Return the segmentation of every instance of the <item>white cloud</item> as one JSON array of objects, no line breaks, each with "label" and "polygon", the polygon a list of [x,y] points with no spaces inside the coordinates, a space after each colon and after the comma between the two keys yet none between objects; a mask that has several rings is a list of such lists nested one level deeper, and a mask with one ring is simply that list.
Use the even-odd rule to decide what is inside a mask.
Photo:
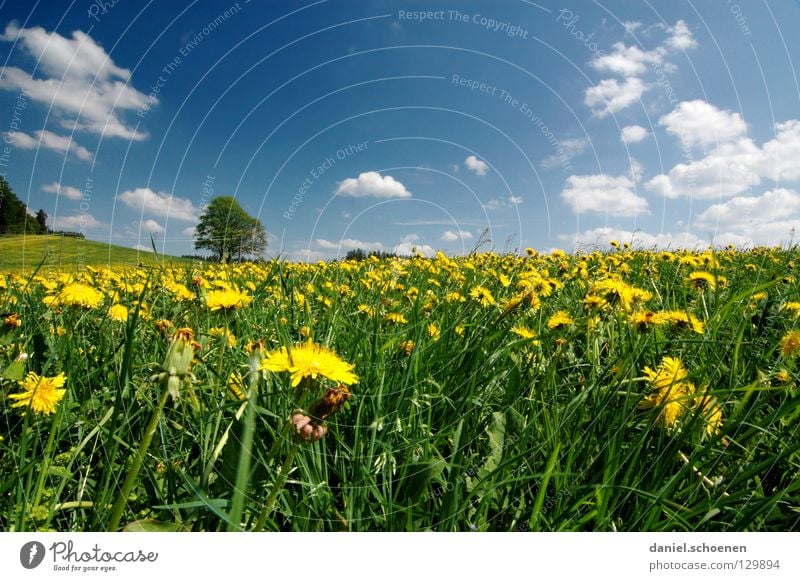
[{"label": "white cloud", "polygon": [[342,218],[346,220],[351,220],[353,216],[352,213],[345,211],[341,213]]},{"label": "white cloud", "polygon": [[558,142],[557,152],[543,159],[540,164],[544,169],[549,169],[565,163],[577,156],[585,150],[589,143],[589,140],[584,138],[576,138],[572,139],[566,139]]},{"label": "white cloud", "polygon": [[59,230],[76,231],[74,230],[84,231],[90,229],[96,229],[105,227],[104,223],[96,219],[93,215],[86,213],[79,213],[68,216],[57,216],[53,218],[53,224],[52,229]]},{"label": "white cloud", "polygon": [[145,232],[153,234],[163,234],[165,231],[164,227],[156,221],[152,219],[148,219],[139,222],[139,229],[140,233]]},{"label": "white cloud", "polygon": [[639,182],[644,172],[644,168],[642,164],[637,160],[633,158],[630,158],[630,165],[629,174],[631,179],[635,182]]},{"label": "white cloud", "polygon": [[662,61],[663,51],[659,50],[651,51],[645,51],[636,46],[627,46],[620,41],[612,45],[612,52],[601,55],[591,61],[592,67],[601,72],[608,72],[628,77],[639,76],[646,72],[647,65]]},{"label": "white cloud", "polygon": [[[684,20],[678,20],[673,27],[658,25],[669,34],[662,44],[650,51],[634,45],[628,46],[621,42],[613,43],[611,52],[597,55],[589,64],[599,72],[615,74],[625,78],[621,84],[618,79],[602,79],[598,85],[588,88],[585,92],[584,103],[591,108],[594,115],[601,118],[624,109],[639,101],[644,92],[650,88],[641,78],[651,66],[658,68],[663,72],[671,73],[678,69],[666,59],[669,53],[691,48],[697,44]],[[626,32],[631,33],[642,25],[638,22],[625,22]]]},{"label": "white cloud", "polygon": [[624,143],[629,144],[637,143],[645,139],[649,134],[646,128],[638,125],[630,125],[622,128],[621,133],[621,139]]},{"label": "white cloud", "polygon": [[323,239],[316,239],[316,243],[322,248],[332,250],[348,250],[361,249],[366,251],[383,250],[384,246],[379,242],[367,242],[354,239],[343,239],[337,242],[330,241]]},{"label": "white cloud", "polygon": [[196,233],[196,227],[192,226],[190,227],[184,228],[180,233],[184,236],[190,237],[194,237]]},{"label": "white cloud", "polygon": [[595,212],[603,213],[611,216],[630,217],[645,214],[649,214],[648,203],[646,199],[635,194],[633,190],[634,183],[629,176],[612,176],[605,174],[570,176],[567,180],[567,186],[561,193],[562,197],[576,213]]},{"label": "white cloud", "polygon": [[148,188],[138,188],[120,193],[117,198],[126,205],[143,213],[176,220],[187,221],[198,221],[198,210],[189,199],[177,197],[164,192],[156,192]]},{"label": "white cloud", "polygon": [[[53,150],[63,154],[71,153],[80,160],[85,161],[90,161],[94,155],[87,149],[68,137],[59,135],[47,130],[39,130],[34,132],[34,136],[19,132],[12,134],[5,133],[6,138],[11,140],[15,146],[24,149],[34,149],[40,147]],[[0,85],[3,83],[0,78]]]},{"label": "white cloud", "polygon": [[457,164],[452,164],[450,167],[450,168],[453,173],[457,173],[460,169],[460,166]]},{"label": "white cloud", "polygon": [[62,185],[58,182],[54,182],[42,186],[42,191],[64,197],[70,200],[77,201],[83,197],[83,192],[77,188],[70,186],[66,186]]},{"label": "white cloud", "polygon": [[[483,204],[483,208],[490,211],[502,208],[519,205],[524,201],[522,197],[512,195],[507,198],[492,198],[485,204]],[[466,222],[462,222],[462,224],[467,224]]]},{"label": "white cloud", "polygon": [[684,142],[693,145],[710,145],[733,140],[745,134],[747,127],[740,114],[722,110],[703,100],[682,101],[672,112],[661,117],[658,124],[664,126],[667,132],[676,136]]},{"label": "white cloud", "polygon": [[767,224],[781,221],[791,216],[800,213],[800,195],[795,191],[783,188],[779,188],[765,192],[759,196],[742,196],[733,198],[723,203],[714,204],[700,214],[697,218],[697,225],[704,228],[729,229],[740,231],[746,230],[754,225]]},{"label": "white cloud", "polygon": [[329,254],[324,252],[308,249],[300,249],[288,253],[287,258],[292,261],[301,262],[315,262],[332,258]]},{"label": "white cloud", "polygon": [[121,116],[127,111],[133,111],[158,102],[154,99],[148,103],[147,96],[134,88],[130,83],[131,71],[116,65],[103,48],[84,32],[74,31],[69,39],[55,32],[49,33],[42,27],[21,28],[14,21],[7,26],[0,40],[14,43],[31,57],[45,78],[35,78],[29,73],[16,67],[6,67],[0,80],[0,89],[25,91],[33,99],[73,118],[61,120],[63,126],[70,127],[74,124],[79,129],[105,136],[141,140],[147,136],[136,130],[134,125],[125,121]]},{"label": "white cloud", "polygon": [[490,167],[483,161],[479,159],[473,155],[469,155],[464,161],[464,165],[471,171],[480,176],[486,175]]},{"label": "white cloud", "polygon": [[776,125],[777,136],[759,148],[749,137],[719,144],[715,150],[700,160],[677,164],[666,174],[657,175],[645,184],[646,189],[670,198],[689,197],[700,199],[709,199],[732,196],[743,192],[752,186],[759,185],[763,178],[778,182],[800,180],[800,121],[792,120]]},{"label": "white cloud", "polygon": [[601,118],[624,109],[640,100],[641,96],[648,88],[642,80],[636,77],[628,77],[621,83],[616,79],[604,79],[597,85],[588,88],[585,93],[584,103],[592,109],[594,115]]},{"label": "white cloud", "polygon": [[632,33],[642,26],[642,23],[638,21],[624,21],[623,25],[628,33]]},{"label": "white cloud", "polygon": [[603,248],[607,247],[612,240],[622,243],[628,243],[637,248],[647,249],[658,248],[705,248],[709,243],[688,232],[674,233],[663,232],[658,234],[651,234],[640,230],[634,231],[623,230],[607,227],[600,227],[569,236],[560,236],[561,239],[569,240],[576,246],[597,246]]},{"label": "white cloud", "polygon": [[472,239],[473,237],[472,233],[468,231],[461,230],[455,231],[450,230],[446,230],[441,236],[441,240],[447,242],[451,242],[459,240],[463,240]]},{"label": "white cloud", "polygon": [[411,194],[402,183],[396,180],[391,176],[382,176],[377,172],[371,171],[362,173],[356,178],[348,178],[340,182],[336,191],[336,195],[352,197],[399,198],[410,198]]},{"label": "white cloud", "polygon": [[393,247],[393,252],[398,255],[403,256],[409,256],[419,254],[429,257],[435,255],[436,251],[431,246],[423,244],[418,244],[411,242],[401,242],[401,243]]},{"label": "white cloud", "polygon": [[686,50],[695,47],[697,43],[692,34],[685,21],[679,19],[674,26],[667,29],[670,34],[670,36],[665,43],[668,48],[676,50]]},{"label": "white cloud", "polygon": [[153,252],[153,250],[152,246],[140,243],[133,246],[132,248],[135,250],[149,252]]}]

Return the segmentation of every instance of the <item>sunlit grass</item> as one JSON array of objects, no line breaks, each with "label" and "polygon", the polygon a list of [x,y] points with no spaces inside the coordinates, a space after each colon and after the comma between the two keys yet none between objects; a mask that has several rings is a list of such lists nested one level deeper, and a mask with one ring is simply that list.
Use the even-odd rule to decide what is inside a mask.
[{"label": "sunlit grass", "polygon": [[[415,530],[790,530],[797,527],[800,480],[796,352],[786,337],[800,326],[794,248],[688,253],[613,251],[609,253],[387,259],[307,265],[273,261],[261,265],[89,268],[78,274],[35,276],[29,271],[0,279],[0,306],[6,319],[0,335],[0,435],[0,529],[79,531],[121,527],[172,530]],[[51,378],[64,373],[66,393],[50,415],[12,406],[28,372]],[[305,441],[297,433],[297,410],[322,409],[317,400],[346,378],[353,394]],[[174,332],[189,328],[198,344],[189,375],[165,397]],[[327,373],[316,374],[314,349],[294,371],[283,350],[310,341],[328,348]],[[667,357],[681,362],[682,391],[658,393],[657,371]],[[66,305],[62,289],[78,281],[103,293],[98,306]],[[258,363],[274,353],[273,367]]]}]

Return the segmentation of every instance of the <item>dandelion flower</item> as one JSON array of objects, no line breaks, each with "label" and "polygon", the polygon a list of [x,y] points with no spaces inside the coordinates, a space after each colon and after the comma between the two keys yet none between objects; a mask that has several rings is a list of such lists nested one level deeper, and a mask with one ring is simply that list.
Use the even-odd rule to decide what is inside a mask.
[{"label": "dandelion flower", "polygon": [[53,300],[53,305],[66,306],[79,306],[88,308],[92,308],[96,307],[102,303],[104,296],[101,292],[91,286],[79,283],[73,283],[65,286]]},{"label": "dandelion flower", "polygon": [[785,358],[791,358],[797,355],[800,350],[800,331],[793,330],[787,333],[782,337],[779,344],[781,353]]},{"label": "dandelion flower", "polygon": [[206,297],[206,304],[212,311],[223,310],[231,310],[249,306],[252,302],[252,297],[235,289],[224,289],[209,292]]},{"label": "dandelion flower", "polygon": [[118,304],[114,304],[109,308],[108,313],[109,318],[115,321],[124,323],[127,322],[128,316],[128,309],[124,305]]},{"label": "dandelion flower", "polygon": [[434,340],[440,340],[441,334],[439,327],[435,323],[431,323],[427,325],[427,333],[430,338]]},{"label": "dandelion flower", "polygon": [[697,271],[692,273],[687,277],[686,282],[696,290],[702,290],[706,288],[713,290],[718,286],[723,286],[726,281],[725,277],[718,277],[706,271]]},{"label": "dandelion flower", "polygon": [[560,310],[553,314],[548,320],[547,325],[550,330],[556,330],[570,325],[574,322],[572,318],[566,311]]},{"label": "dandelion flower", "polygon": [[54,413],[57,406],[67,392],[63,387],[67,379],[63,372],[54,377],[44,377],[31,372],[19,383],[23,389],[22,393],[11,394],[7,397],[17,401],[10,406],[13,408],[30,408],[33,412],[47,415]]},{"label": "dandelion flower", "polygon": [[481,286],[477,286],[469,292],[470,297],[477,301],[484,307],[490,306],[495,304],[495,300],[490,290]]},{"label": "dandelion flower", "polygon": [[350,385],[358,382],[358,378],[353,372],[353,365],[344,361],[337,356],[335,352],[310,340],[306,343],[295,345],[290,351],[285,347],[268,353],[261,363],[261,369],[276,372],[289,372],[292,379],[291,383],[294,388],[305,378],[316,379],[323,377],[341,384]]}]

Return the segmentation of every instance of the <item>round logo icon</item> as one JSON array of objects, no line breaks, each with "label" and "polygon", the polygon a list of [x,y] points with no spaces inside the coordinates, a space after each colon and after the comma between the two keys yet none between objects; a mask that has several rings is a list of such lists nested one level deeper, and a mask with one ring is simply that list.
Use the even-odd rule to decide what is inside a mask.
[{"label": "round logo icon", "polygon": [[42,562],[45,556],[45,548],[43,544],[37,541],[30,541],[23,545],[20,551],[20,561],[23,567],[27,569],[33,569],[39,566]]}]

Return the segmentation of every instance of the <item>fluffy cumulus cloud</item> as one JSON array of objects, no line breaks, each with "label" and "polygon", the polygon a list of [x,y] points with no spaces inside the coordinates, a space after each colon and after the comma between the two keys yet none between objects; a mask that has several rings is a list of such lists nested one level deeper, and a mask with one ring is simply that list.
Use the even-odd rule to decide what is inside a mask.
[{"label": "fluffy cumulus cloud", "polygon": [[629,144],[637,143],[645,139],[649,134],[646,128],[639,125],[630,125],[622,128],[621,133],[621,139],[624,143]]},{"label": "fluffy cumulus cloud", "polygon": [[447,230],[441,235],[441,240],[447,242],[452,242],[460,240],[465,240],[472,239],[473,235],[471,232],[462,230],[452,231],[454,230]]},{"label": "fluffy cumulus cloud", "polygon": [[52,228],[55,230],[78,231],[84,232],[88,230],[96,230],[105,228],[105,224],[97,219],[92,215],[87,213],[77,213],[66,216],[59,215],[54,217],[52,221]]},{"label": "fluffy cumulus cloud", "polygon": [[561,195],[565,202],[578,214],[589,212],[596,212],[611,216],[622,217],[631,217],[649,213],[647,200],[634,192],[634,182],[628,175],[614,176],[604,174],[570,176]]},{"label": "fluffy cumulus cloud", "polygon": [[384,245],[379,242],[370,242],[347,238],[337,241],[329,241],[325,239],[317,239],[316,242],[320,248],[339,251],[344,250],[348,250],[361,249],[367,251],[380,251],[384,249]]},{"label": "fluffy cumulus cloud", "polygon": [[[6,135],[16,147],[23,149],[37,149],[42,148],[52,150],[65,155],[70,153],[82,161],[90,161],[93,156],[89,150],[77,143],[69,137],[60,135],[47,130],[39,130],[30,135],[20,132]],[[2,81],[0,78],[0,85]]]},{"label": "fluffy cumulus cloud", "polygon": [[642,80],[636,77],[627,78],[621,82],[617,79],[604,79],[598,84],[586,90],[584,103],[591,108],[596,116],[601,118],[624,109],[637,102],[648,88]]},{"label": "fluffy cumulus cloud", "polygon": [[696,47],[697,43],[692,34],[686,22],[682,20],[678,20],[675,25],[667,28],[669,35],[664,45],[668,48],[676,50],[685,50]]},{"label": "fluffy cumulus cloud", "polygon": [[673,111],[661,117],[658,124],[665,127],[667,132],[676,136],[684,142],[693,145],[711,145],[736,139],[744,135],[747,128],[744,121],[739,113],[722,110],[703,100],[697,100],[680,102]]},{"label": "fluffy cumulus cloud", "polygon": [[65,186],[57,182],[52,182],[41,187],[42,191],[55,194],[73,201],[77,201],[82,198],[83,194],[80,189],[70,186]]},{"label": "fluffy cumulus cloud", "polygon": [[783,188],[777,188],[756,196],[738,196],[724,202],[712,205],[698,216],[695,223],[696,227],[724,237],[734,232],[751,244],[769,245],[789,241],[800,229],[800,194],[794,190]]},{"label": "fluffy cumulus cloud", "polygon": [[377,172],[371,171],[362,173],[356,178],[348,178],[339,183],[335,194],[341,196],[362,198],[366,197],[381,198],[410,198],[411,194],[402,183],[391,176],[382,176]]},{"label": "fluffy cumulus cloud", "polygon": [[640,230],[630,231],[606,227],[600,227],[569,236],[561,236],[561,239],[570,241],[575,247],[597,247],[602,248],[607,247],[612,240],[622,243],[629,243],[632,247],[641,249],[668,248],[674,249],[685,248],[693,249],[706,247],[709,243],[688,232],[651,234]]},{"label": "fluffy cumulus cloud", "polygon": [[159,223],[152,219],[147,219],[139,222],[139,233],[158,234],[163,234],[165,231],[164,227]]},{"label": "fluffy cumulus cloud", "polygon": [[483,161],[479,159],[473,155],[469,155],[464,161],[465,167],[476,174],[480,176],[486,175],[490,167]]},{"label": "fluffy cumulus cloud", "polygon": [[646,189],[669,198],[689,197],[697,199],[710,199],[730,197],[742,193],[766,179],[776,182],[800,181],[800,121],[792,120],[776,125],[776,136],[761,147],[748,138],[743,137],[720,144],[703,158],[687,163],[676,164],[668,173],[655,176],[645,184]]},{"label": "fluffy cumulus cloud", "polygon": [[70,38],[40,27],[22,28],[13,22],[8,24],[0,40],[16,43],[15,48],[25,52],[37,65],[37,77],[17,67],[6,67],[0,80],[0,89],[26,92],[30,99],[41,103],[64,115],[61,125],[109,137],[142,140],[147,136],[135,129],[135,124],[125,120],[125,114],[146,106],[146,95],[135,89],[130,83],[131,72],[127,69],[117,66],[103,48],[84,32],[74,31]]},{"label": "fluffy cumulus cloud", "polygon": [[[696,43],[685,21],[678,20],[674,26],[658,25],[668,34],[662,43],[651,50],[635,45],[627,45],[623,42],[614,43],[608,52],[599,53],[589,64],[598,72],[616,75],[624,79],[608,78],[601,80],[598,84],[586,89],[584,96],[584,103],[591,108],[594,115],[601,118],[627,108],[640,100],[642,95],[651,87],[641,79],[649,71],[657,68],[664,72],[674,72],[677,68],[667,60],[670,54],[694,47]],[[626,24],[626,31],[631,33],[642,24],[638,23]]]},{"label": "fluffy cumulus cloud", "polygon": [[189,199],[177,197],[164,192],[156,192],[148,188],[138,188],[126,191],[118,195],[117,199],[129,207],[142,213],[182,221],[195,221],[199,219],[198,210]]},{"label": "fluffy cumulus cloud", "polygon": [[593,68],[601,72],[607,72],[624,76],[636,76],[641,75],[647,71],[648,66],[662,60],[664,55],[664,50],[646,51],[636,46],[627,46],[621,42],[613,43],[611,52],[600,55],[591,62]]}]

